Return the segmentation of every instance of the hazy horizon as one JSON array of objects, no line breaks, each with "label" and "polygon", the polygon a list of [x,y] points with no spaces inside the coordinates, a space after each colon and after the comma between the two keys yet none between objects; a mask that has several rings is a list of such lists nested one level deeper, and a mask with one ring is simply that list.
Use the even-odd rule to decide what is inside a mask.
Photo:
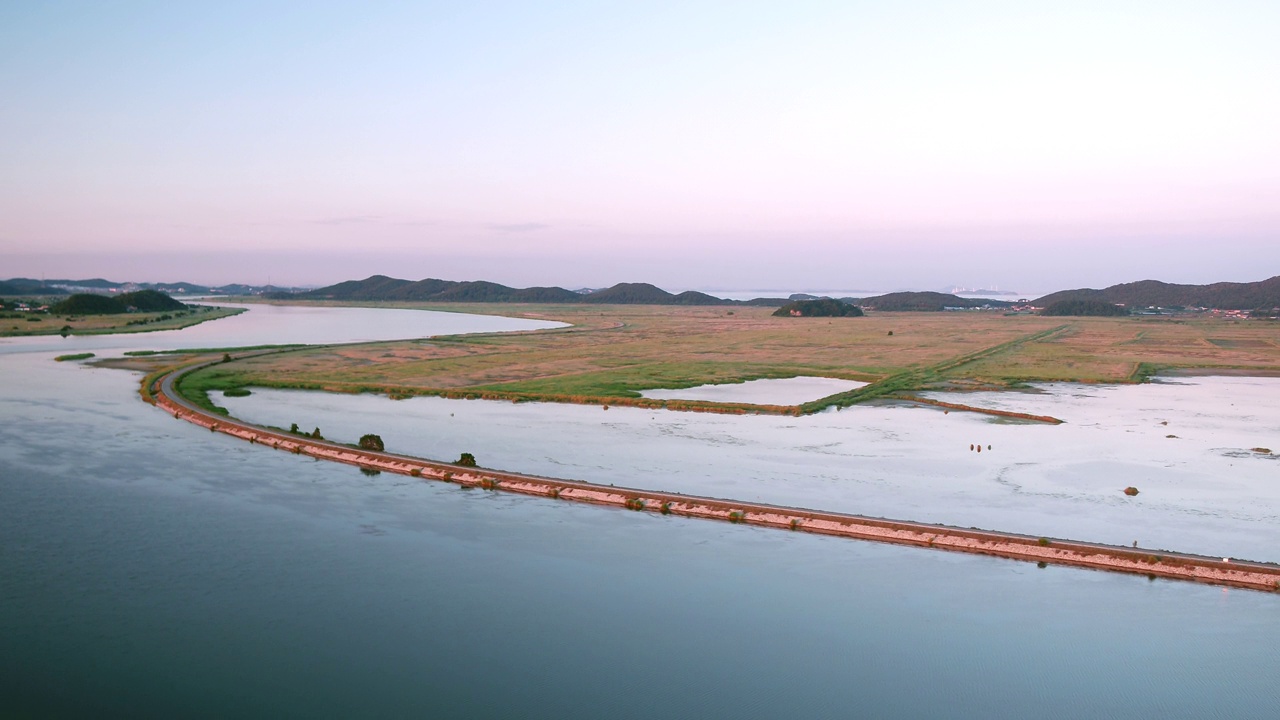
[{"label": "hazy horizon", "polygon": [[938,288],[954,285],[1045,291],[1155,279],[1173,283],[1250,282],[1280,274],[1280,42],[1280,7],[1266,2],[1033,4],[1005,2],[731,4],[277,3],[201,7],[128,2],[0,6],[0,275],[318,286],[378,274],[579,288],[648,281],[664,288]]}]

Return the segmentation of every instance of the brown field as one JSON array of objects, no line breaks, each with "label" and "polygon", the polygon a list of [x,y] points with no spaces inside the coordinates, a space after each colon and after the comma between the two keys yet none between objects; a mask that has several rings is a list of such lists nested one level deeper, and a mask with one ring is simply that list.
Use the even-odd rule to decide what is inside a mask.
[{"label": "brown field", "polygon": [[[743,307],[460,305],[423,304],[416,307],[560,320],[574,325],[567,329],[511,334],[461,336],[359,345],[318,347],[242,359],[197,374],[194,385],[209,388],[241,386],[305,387],[348,392],[382,392],[392,395],[439,394],[587,402],[628,402],[641,390],[803,375],[814,375],[871,381],[879,396],[922,389],[1012,385],[1031,380],[1131,382],[1163,369],[1192,368],[1263,374],[1280,373],[1280,325],[1263,321],[1233,321],[1204,316],[1181,318],[1059,318],[980,312],[936,313],[874,313],[862,318],[773,318],[771,308]],[[859,391],[839,405],[869,396]]]}]

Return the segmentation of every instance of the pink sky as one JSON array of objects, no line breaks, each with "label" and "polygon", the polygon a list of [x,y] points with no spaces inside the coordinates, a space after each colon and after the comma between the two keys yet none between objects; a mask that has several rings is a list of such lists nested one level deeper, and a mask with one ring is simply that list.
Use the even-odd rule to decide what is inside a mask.
[{"label": "pink sky", "polygon": [[374,274],[578,286],[642,280],[673,287],[768,287],[929,288],[950,284],[1052,289],[1153,278],[1182,282],[1261,279],[1280,272],[1280,11],[1272,3],[938,3],[801,3],[772,9],[734,4],[510,6],[274,5],[250,9],[167,9],[138,4],[0,10],[0,276],[109,276],[116,279],[315,284]]}]

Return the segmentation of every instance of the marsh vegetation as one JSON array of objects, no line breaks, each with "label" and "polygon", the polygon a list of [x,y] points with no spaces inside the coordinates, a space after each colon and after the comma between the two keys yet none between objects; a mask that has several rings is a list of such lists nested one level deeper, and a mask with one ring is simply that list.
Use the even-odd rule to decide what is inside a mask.
[{"label": "marsh vegetation", "polygon": [[[1141,382],[1164,370],[1192,368],[1271,375],[1280,372],[1280,349],[1268,324],[1232,322],[1216,318],[1072,317],[1005,316],[999,313],[875,313],[859,318],[813,318],[800,323],[789,317],[771,317],[772,309],[744,307],[731,317],[714,308],[657,306],[505,306],[500,310],[527,318],[561,320],[573,327],[533,332],[436,337],[431,339],[317,347],[236,360],[195,374],[184,381],[184,392],[253,386],[381,393],[397,397],[420,395],[524,401],[536,400],[695,410],[797,413],[932,390],[1016,388],[1031,382],[1068,381],[1092,383]],[[818,376],[868,382],[866,387],[797,407],[648,399],[640,391],[799,376]],[[458,309],[492,313],[493,306],[465,305]]]}]

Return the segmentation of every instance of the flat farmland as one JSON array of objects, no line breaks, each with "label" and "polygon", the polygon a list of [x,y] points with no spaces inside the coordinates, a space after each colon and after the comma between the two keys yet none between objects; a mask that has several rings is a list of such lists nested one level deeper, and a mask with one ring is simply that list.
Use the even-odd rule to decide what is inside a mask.
[{"label": "flat farmland", "polygon": [[[1187,369],[1264,374],[1280,374],[1280,325],[1263,321],[1234,321],[1205,316],[1185,318],[1062,318],[980,312],[920,313],[874,313],[858,318],[774,318],[772,308],[744,307],[602,306],[439,304],[406,306],[557,320],[570,324],[569,328],[521,333],[456,336],[354,345],[314,347],[239,359],[190,376],[194,391],[245,386],[309,388],[343,392],[377,392],[395,395],[436,394],[584,402],[625,402],[639,397],[640,390],[810,375],[865,381],[891,394],[925,389],[1015,385],[1030,381],[1132,382],[1158,370]],[[838,404],[859,401],[859,390]]]}]

